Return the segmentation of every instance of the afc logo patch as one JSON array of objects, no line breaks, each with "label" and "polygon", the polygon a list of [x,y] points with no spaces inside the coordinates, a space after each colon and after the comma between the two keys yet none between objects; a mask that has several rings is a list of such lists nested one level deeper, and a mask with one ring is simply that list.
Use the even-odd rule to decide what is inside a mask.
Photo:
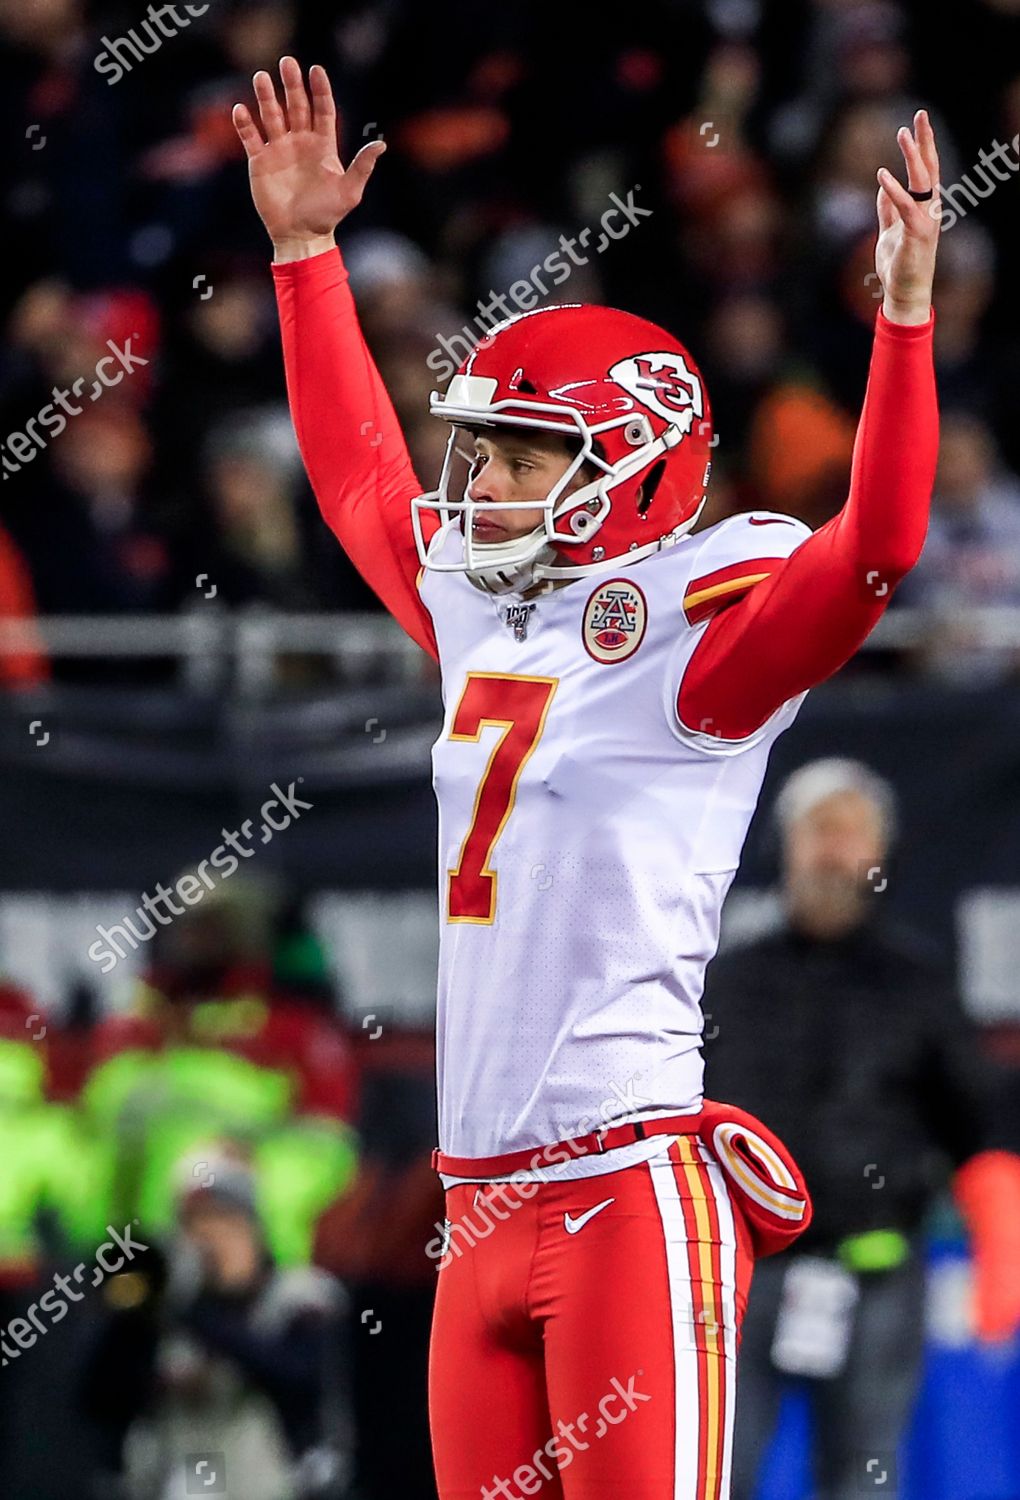
[{"label": "afc logo patch", "polygon": [[589,597],[582,618],[582,640],[589,655],[600,664],[609,664],[628,659],[637,651],[644,637],[648,618],[647,603],[641,590],[628,579],[614,578],[600,585]]}]

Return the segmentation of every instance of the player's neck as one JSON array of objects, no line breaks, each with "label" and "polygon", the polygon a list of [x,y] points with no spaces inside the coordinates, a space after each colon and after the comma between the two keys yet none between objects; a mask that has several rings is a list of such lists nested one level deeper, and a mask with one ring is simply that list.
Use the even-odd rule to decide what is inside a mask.
[{"label": "player's neck", "polygon": [[521,599],[525,601],[531,601],[540,597],[545,594],[561,589],[576,580],[569,578],[565,578],[561,580],[551,579],[541,580],[531,585],[520,594]]}]

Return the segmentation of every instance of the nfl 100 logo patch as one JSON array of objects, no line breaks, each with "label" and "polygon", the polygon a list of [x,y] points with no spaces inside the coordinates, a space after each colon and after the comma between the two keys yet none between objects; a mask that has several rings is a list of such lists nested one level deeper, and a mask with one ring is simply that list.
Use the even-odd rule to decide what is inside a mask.
[{"label": "nfl 100 logo patch", "polygon": [[508,628],[512,629],[515,640],[522,643],[527,637],[527,629],[531,616],[535,609],[534,603],[520,603],[506,606],[504,612],[504,621]]},{"label": "nfl 100 logo patch", "polygon": [[589,655],[600,664],[609,664],[627,659],[637,651],[645,635],[648,615],[646,600],[641,590],[629,579],[615,578],[603,583],[589,596],[582,619],[582,638]]}]

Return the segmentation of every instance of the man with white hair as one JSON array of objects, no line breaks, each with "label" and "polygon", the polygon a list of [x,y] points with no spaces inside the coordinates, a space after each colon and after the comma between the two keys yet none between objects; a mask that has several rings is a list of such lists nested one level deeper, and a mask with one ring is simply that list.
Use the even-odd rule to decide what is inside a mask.
[{"label": "man with white hair", "polygon": [[1018,1322],[1017,1279],[995,1247],[996,1221],[1016,1209],[1020,1159],[994,1146],[987,1122],[994,1084],[947,975],[925,954],[920,944],[885,920],[889,849],[895,834],[895,800],[891,785],[858,761],[833,757],[809,763],[790,776],[777,796],[785,919],[780,929],[718,958],[708,969],[705,1012],[712,1017],[706,1076],[713,1095],[762,1114],[794,1151],[810,1182],[815,1206],[813,1225],[786,1256],[757,1266],[740,1353],[732,1500],[751,1500],[786,1385],[796,1378],[812,1397],[817,1500],[851,1500],[887,1484],[918,1384],[924,1336],[922,1222],[933,1197],[955,1168],[954,1187],[976,1241],[979,1331],[988,1338],[1009,1335]]}]

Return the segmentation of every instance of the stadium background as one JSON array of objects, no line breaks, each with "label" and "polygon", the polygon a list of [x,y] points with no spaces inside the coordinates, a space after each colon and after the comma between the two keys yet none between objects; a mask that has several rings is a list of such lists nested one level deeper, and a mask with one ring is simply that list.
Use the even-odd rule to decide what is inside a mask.
[{"label": "stadium background", "polygon": [[[382,132],[389,146],[364,202],[340,233],[364,327],[426,485],[437,471],[443,437],[426,406],[444,357],[497,318],[491,304],[586,226],[590,250],[612,194],[647,211],[549,293],[549,300],[603,301],[663,322],[689,345],[705,370],[719,435],[709,519],[760,504],[819,524],[841,505],[877,303],[871,266],[876,165],[895,163],[895,131],[921,103],[931,108],[956,217],[939,250],[936,345],[944,439],[930,544],[876,636],[837,681],[815,692],[774,758],[765,803],[784,772],[817,754],[854,753],[893,779],[902,800],[902,838],[874,893],[958,964],[964,1000],[999,1059],[1020,1067],[1020,427],[1016,420],[1020,341],[1014,247],[1019,173],[981,177],[979,154],[1020,131],[1020,3],[973,0],[950,7],[829,0],[657,0],[617,11],[555,6],[216,0],[186,26],[147,31],[141,5],[0,0],[0,164],[5,262],[0,382],[3,433],[18,434],[79,375],[96,395],[42,445],[6,440],[0,511],[0,828],[0,1279],[5,1323],[63,1266],[93,1256],[108,1223],[138,1221],[155,1239],[173,1229],[176,1159],[214,1139],[239,1142],[253,1159],[271,1243],[287,1265],[315,1258],[348,1286],[359,1496],[429,1495],[422,1376],[433,1271],[422,1250],[443,1207],[430,1172],[434,829],[427,751],[440,719],[434,670],[388,623],[319,520],[289,432],[265,236],[253,209],[228,110],[284,51],[328,66],[341,109],[343,157]],[[903,1472],[909,1500],[1014,1500],[1020,1493],[1016,1351],[981,1352],[966,1331],[963,1238],[948,1205],[933,1219],[929,1374]],[[2,1493],[63,1500],[102,1494],[103,1444],[82,1413],[91,1302],[3,1370]],[[103,974],[87,954],[98,925],[121,923],[160,882],[170,886],[297,778],[309,807],[208,898]],[[727,914],[727,941],[772,919],[775,848],[766,811],[759,816]],[[784,1425],[762,1500],[799,1500],[807,1493],[797,1410]],[[145,359],[108,390],[92,382],[110,347]]]}]

